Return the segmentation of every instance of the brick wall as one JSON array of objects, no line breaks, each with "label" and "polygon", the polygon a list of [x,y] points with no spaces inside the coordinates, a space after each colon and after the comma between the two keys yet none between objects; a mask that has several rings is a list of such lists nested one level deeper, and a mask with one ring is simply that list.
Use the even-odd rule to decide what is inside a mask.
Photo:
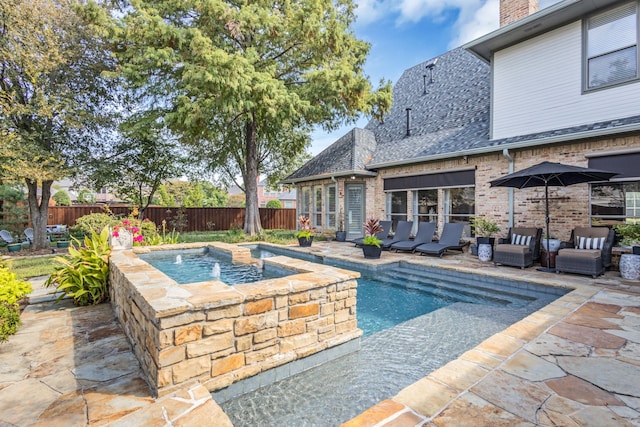
[{"label": "brick wall", "polygon": [[[138,258],[132,250],[114,251],[110,259],[110,296],[115,313],[131,343],[152,391],[162,397],[189,383],[200,382],[211,391],[222,389],[237,381],[256,375],[267,370],[358,338],[363,333],[357,328],[356,311],[357,273],[284,257],[275,257],[264,262],[299,271],[296,275],[241,285],[229,286],[217,281],[180,285]],[[231,252],[234,262],[251,261],[249,249],[220,243],[211,243],[215,250]],[[187,244],[180,247],[197,248],[205,244]],[[179,247],[170,244],[167,249]]]},{"label": "brick wall", "polygon": [[500,26],[502,27],[519,20],[533,13],[537,12],[539,7],[538,0],[500,0]]}]

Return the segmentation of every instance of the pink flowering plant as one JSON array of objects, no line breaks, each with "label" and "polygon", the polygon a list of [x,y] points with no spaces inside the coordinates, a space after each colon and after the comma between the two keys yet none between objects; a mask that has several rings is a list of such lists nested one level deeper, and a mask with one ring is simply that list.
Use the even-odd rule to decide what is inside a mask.
[{"label": "pink flowering plant", "polygon": [[382,242],[383,241],[376,237],[376,233],[383,231],[378,219],[374,218],[368,218],[364,224],[365,237],[362,242],[365,245],[371,245],[375,246],[379,248]]},{"label": "pink flowering plant", "polygon": [[157,233],[155,224],[147,218],[143,220],[137,219],[138,211],[136,207],[134,207],[132,213],[127,217],[119,220],[112,228],[112,236],[118,238],[123,229],[127,231],[133,236],[133,246],[139,246],[152,244],[153,238]]},{"label": "pink flowering plant", "polygon": [[313,236],[315,232],[315,228],[311,225],[311,221],[309,217],[302,215],[298,218],[299,228],[296,234],[296,237],[299,238],[309,239]]}]

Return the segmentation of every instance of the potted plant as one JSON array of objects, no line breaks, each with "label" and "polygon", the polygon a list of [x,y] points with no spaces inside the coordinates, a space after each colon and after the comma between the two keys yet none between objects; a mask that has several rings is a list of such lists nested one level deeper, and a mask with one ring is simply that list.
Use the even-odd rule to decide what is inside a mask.
[{"label": "potted plant", "polygon": [[561,242],[560,239],[557,239],[552,236],[549,236],[545,235],[541,240],[542,246],[542,250],[546,252],[554,253],[558,251],[560,247]]},{"label": "potted plant", "polygon": [[620,238],[619,242],[621,246],[627,246],[631,247],[636,246],[640,246],[640,223],[633,224],[621,224],[614,226],[616,233]]},{"label": "potted plant", "polygon": [[12,242],[14,243],[9,243],[7,246],[8,251],[11,252],[16,252],[21,250],[22,248],[22,243],[20,242]]},{"label": "potted plant", "polygon": [[299,229],[296,234],[300,247],[307,247],[311,246],[313,240],[314,234],[314,228],[311,224],[311,221],[309,217],[302,215],[298,218]]},{"label": "potted plant", "polygon": [[335,234],[336,241],[343,242],[347,241],[346,240],[346,232],[344,229],[344,220],[341,209],[339,209],[337,219],[337,227],[336,236]]},{"label": "potted plant", "polygon": [[500,227],[498,226],[496,222],[490,220],[485,217],[480,216],[476,216],[471,218],[471,225],[474,229],[478,247],[481,244],[490,244],[493,248],[495,241],[494,234],[500,231]]},{"label": "potted plant", "polygon": [[380,258],[382,250],[380,244],[383,242],[375,235],[383,230],[377,218],[368,218],[364,225],[365,236],[362,242],[363,256],[368,259],[376,259]]}]

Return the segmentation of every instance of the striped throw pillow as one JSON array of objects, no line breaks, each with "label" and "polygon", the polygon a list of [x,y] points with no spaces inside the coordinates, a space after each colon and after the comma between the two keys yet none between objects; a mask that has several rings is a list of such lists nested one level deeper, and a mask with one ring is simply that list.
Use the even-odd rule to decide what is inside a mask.
[{"label": "striped throw pillow", "polygon": [[577,249],[598,249],[598,250],[602,249],[604,245],[605,239],[604,237],[597,238],[581,237],[577,237],[578,244]]},{"label": "striped throw pillow", "polygon": [[528,246],[531,240],[532,236],[526,236],[524,235],[512,234],[511,244],[518,245]]}]

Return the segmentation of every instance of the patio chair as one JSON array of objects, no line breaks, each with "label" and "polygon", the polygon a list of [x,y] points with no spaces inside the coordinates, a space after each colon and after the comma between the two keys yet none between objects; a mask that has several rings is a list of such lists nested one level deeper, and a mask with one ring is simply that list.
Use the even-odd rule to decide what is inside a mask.
[{"label": "patio chair", "polygon": [[27,228],[24,230],[24,234],[29,245],[32,245],[34,240],[34,232],[33,228]]},{"label": "patio chair", "polygon": [[380,245],[381,248],[387,250],[394,244],[403,241],[409,240],[413,226],[413,221],[399,221],[396,228],[395,233],[392,237],[385,238]]},{"label": "patio chair", "polygon": [[7,245],[11,243],[15,243],[16,241],[8,230],[0,230],[0,244],[5,245]]},{"label": "patio chair", "polygon": [[[387,238],[391,229],[392,221],[379,221],[380,225],[382,229],[382,231],[378,233],[374,234],[378,239],[383,240]],[[364,238],[365,237],[363,237],[352,240],[351,242],[353,242],[357,247],[362,246],[362,242]]]},{"label": "patio chair", "polygon": [[461,250],[464,245],[460,243],[465,224],[463,223],[445,223],[441,236],[438,242],[433,242],[420,245],[415,248],[415,252],[419,252],[420,254],[435,255],[442,257],[448,249],[452,249]]},{"label": "patio chair", "polygon": [[607,227],[576,227],[572,232],[569,242],[563,243],[556,257],[556,273],[565,272],[590,275],[594,278],[604,273],[606,269],[611,266],[612,250],[615,234],[614,230]]},{"label": "patio chair", "polygon": [[390,250],[395,250],[396,252],[403,251],[408,251],[413,252],[416,247],[422,244],[432,242],[435,233],[436,223],[432,222],[419,222],[417,234],[413,240],[408,240],[400,241],[395,243],[390,246]]},{"label": "patio chair", "polygon": [[540,247],[542,232],[541,228],[515,227],[509,229],[507,237],[499,239],[493,254],[494,265],[498,264],[519,267],[522,269],[533,265],[535,261],[539,259]]}]

